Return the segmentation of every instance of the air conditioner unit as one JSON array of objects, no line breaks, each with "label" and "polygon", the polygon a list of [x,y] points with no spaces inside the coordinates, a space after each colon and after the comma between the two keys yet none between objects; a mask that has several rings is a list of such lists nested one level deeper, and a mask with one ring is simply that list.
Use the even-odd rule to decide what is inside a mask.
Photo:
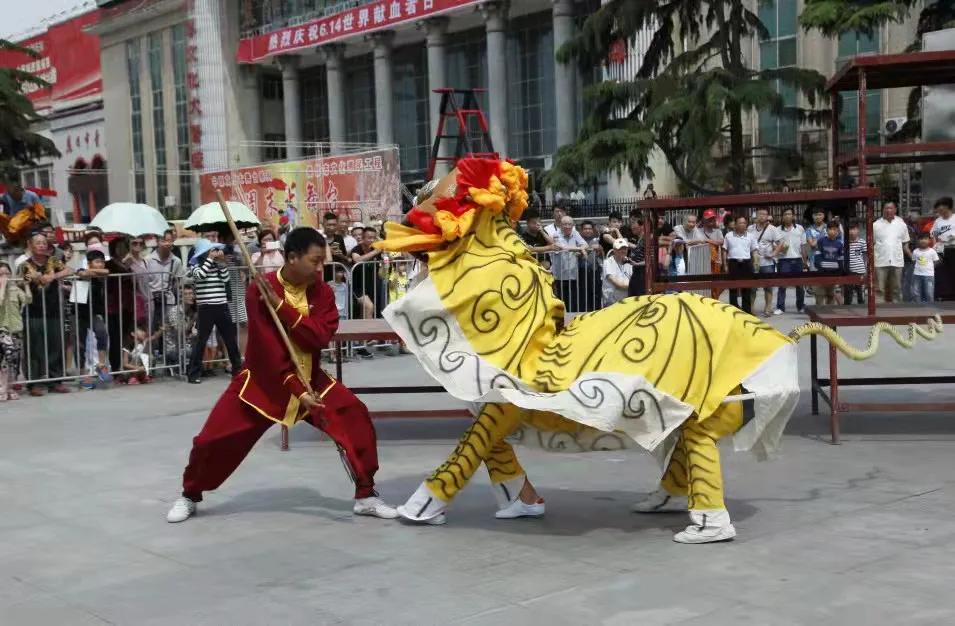
[{"label": "air conditioner unit", "polygon": [[900,132],[907,121],[907,117],[896,117],[892,118],[888,118],[885,123],[884,127],[884,131],[887,136],[891,136]]}]

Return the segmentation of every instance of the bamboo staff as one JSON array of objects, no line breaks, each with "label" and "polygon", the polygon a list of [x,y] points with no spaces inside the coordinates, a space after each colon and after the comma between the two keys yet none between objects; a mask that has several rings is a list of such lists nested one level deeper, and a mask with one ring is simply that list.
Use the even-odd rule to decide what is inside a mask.
[{"label": "bamboo staff", "polygon": [[248,251],[221,191],[216,189],[216,197],[237,245],[241,252],[245,263],[249,269],[252,279],[256,281],[272,319],[289,354],[297,375],[305,387],[306,391],[321,405],[321,400],[314,396],[314,392],[310,382],[310,378],[295,357],[295,351],[285,328],[272,304],[265,295],[267,293],[265,289],[264,280],[252,262],[250,253]]}]

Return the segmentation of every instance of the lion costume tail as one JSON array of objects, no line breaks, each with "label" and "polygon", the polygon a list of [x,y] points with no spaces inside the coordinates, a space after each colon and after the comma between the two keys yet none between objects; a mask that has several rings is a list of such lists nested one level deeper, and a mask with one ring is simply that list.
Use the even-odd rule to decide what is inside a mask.
[{"label": "lion costume tail", "polygon": [[929,341],[934,340],[944,329],[940,315],[936,315],[928,320],[925,327],[915,323],[910,323],[905,334],[887,322],[878,322],[871,329],[866,348],[861,350],[852,346],[832,328],[822,324],[814,322],[807,323],[794,328],[788,335],[794,341],[798,341],[804,337],[812,335],[821,335],[845,355],[854,360],[865,360],[872,357],[878,352],[880,336],[883,332],[888,335],[904,348],[913,348],[917,336]]}]

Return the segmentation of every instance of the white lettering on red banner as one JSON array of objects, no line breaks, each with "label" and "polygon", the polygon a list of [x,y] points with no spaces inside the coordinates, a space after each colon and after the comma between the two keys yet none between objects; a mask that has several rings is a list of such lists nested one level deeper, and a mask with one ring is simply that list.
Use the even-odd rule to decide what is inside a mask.
[{"label": "white lettering on red banner", "polygon": [[373,4],[350,9],[330,16],[317,19],[304,24],[241,40],[237,55],[239,63],[251,63],[274,55],[332,42],[348,36],[363,34],[390,27],[412,20],[417,20],[469,5],[476,4],[482,0],[381,0]]}]

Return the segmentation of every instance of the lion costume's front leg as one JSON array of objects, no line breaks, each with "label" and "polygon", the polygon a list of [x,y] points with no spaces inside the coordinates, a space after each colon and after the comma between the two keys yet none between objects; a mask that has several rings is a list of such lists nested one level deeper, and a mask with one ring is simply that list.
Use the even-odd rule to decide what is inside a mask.
[{"label": "lion costume's front leg", "polygon": [[517,498],[525,482],[525,473],[517,458],[515,451],[504,439],[520,426],[522,411],[513,405],[505,404],[485,404],[478,416],[462,436],[449,458],[431,474],[405,504],[398,509],[400,514],[407,519],[420,522],[443,523],[445,510],[450,502],[467,484],[482,463],[486,465],[501,510]]},{"label": "lion costume's front leg", "polygon": [[739,402],[721,406],[714,414],[704,419],[692,417],[684,423],[660,484],[660,489],[652,494],[644,501],[634,506],[634,512],[653,513],[689,510],[691,525],[685,530],[675,535],[674,540],[683,543],[704,543],[732,539],[736,534],[725,506],[722,474],[718,441],[723,438],[736,432],[742,424],[742,408]]}]

